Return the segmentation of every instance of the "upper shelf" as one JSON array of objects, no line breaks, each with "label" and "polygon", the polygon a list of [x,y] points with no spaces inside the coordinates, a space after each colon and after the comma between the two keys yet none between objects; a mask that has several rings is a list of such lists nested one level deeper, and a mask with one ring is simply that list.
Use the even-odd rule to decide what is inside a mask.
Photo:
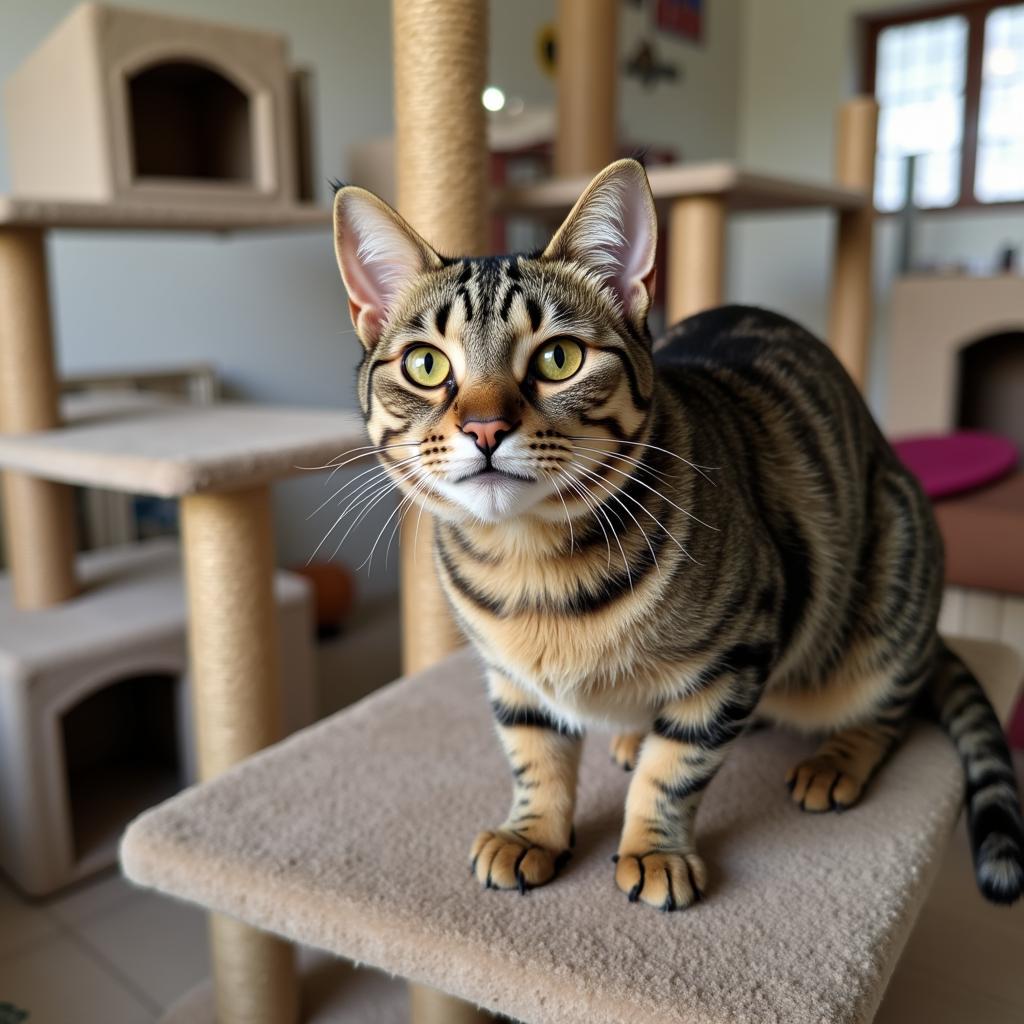
[{"label": "upper shelf", "polygon": [[313,467],[321,468],[347,450],[367,444],[361,416],[332,409],[289,408],[231,403],[199,406],[141,400],[105,410],[77,408],[69,425],[60,429],[21,435],[0,435],[0,469],[16,470],[49,480],[139,494],[173,497],[214,490],[227,490],[267,483]]},{"label": "upper shelf", "polygon": [[[732,210],[766,210],[812,208],[851,210],[862,208],[869,200],[863,191],[829,184],[814,184],[788,178],[749,172],[729,162],[715,162],[658,166],[648,169],[648,176],[655,199],[662,203],[689,197],[709,195],[721,197]],[[590,182],[588,177],[552,179],[535,185],[507,189],[495,195],[495,208],[502,213],[511,214],[563,215],[569,209]]]},{"label": "upper shelf", "polygon": [[331,219],[331,209],[310,203],[298,203],[286,207],[231,201],[218,204],[172,204],[131,201],[107,203],[57,200],[25,197],[0,196],[0,226],[20,226],[50,229],[127,230],[222,231],[295,229],[327,226]]}]

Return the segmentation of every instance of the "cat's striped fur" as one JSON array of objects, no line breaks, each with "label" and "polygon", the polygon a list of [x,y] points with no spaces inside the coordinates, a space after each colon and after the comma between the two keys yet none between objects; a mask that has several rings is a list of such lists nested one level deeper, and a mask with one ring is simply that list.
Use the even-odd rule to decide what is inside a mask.
[{"label": "cat's striped fur", "polygon": [[[653,203],[640,165],[624,160],[599,174],[543,254],[459,261],[440,257],[380,201],[358,189],[341,189],[335,205],[338,257],[365,352],[358,387],[370,435],[394,480],[436,514],[436,565],[456,616],[486,662],[497,730],[513,766],[514,797],[506,822],[478,836],[470,852],[477,879],[488,886],[523,889],[550,881],[570,847],[580,737],[589,725],[618,729],[612,754],[633,772],[614,878],[629,897],[669,910],[689,906],[705,891],[707,873],[695,846],[694,819],[703,791],[753,716],[825,733],[820,751],[789,774],[792,800],[807,812],[849,808],[902,734],[912,709],[930,697],[964,760],[978,882],[989,898],[1010,903],[1024,885],[1024,839],[1015,781],[999,725],[976,680],[936,637],[942,578],[942,547],[928,502],[879,432],[855,387],[827,347],[791,321],[761,310],[728,306],[683,321],[652,347],[647,329],[655,235]],[[565,382],[545,380],[530,360],[550,338],[577,338],[585,355],[580,369]],[[413,346],[443,353],[452,366],[443,385],[418,388],[402,366]],[[481,447],[479,424],[502,424],[494,448]]]}]

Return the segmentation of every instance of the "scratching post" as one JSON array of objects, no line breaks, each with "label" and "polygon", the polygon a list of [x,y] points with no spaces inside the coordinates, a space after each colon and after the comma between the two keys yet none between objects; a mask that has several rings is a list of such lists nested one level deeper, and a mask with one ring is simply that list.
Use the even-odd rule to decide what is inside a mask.
[{"label": "scratching post", "polygon": [[[23,434],[57,427],[59,421],[44,238],[40,228],[0,228],[0,433]],[[72,494],[68,487],[9,471],[4,474],[5,539],[17,606],[25,610],[40,609],[70,598],[75,593],[74,564],[75,549]]]},{"label": "scratching post", "polygon": [[669,220],[666,313],[670,324],[707,309],[720,305],[723,299],[726,203],[722,196],[703,195],[677,199],[671,203]]},{"label": "scratching post", "polygon": [[[480,96],[486,82],[487,6],[484,0],[393,0],[393,20],[398,203],[400,211],[424,237],[443,252],[462,255],[479,254],[485,250],[487,235],[486,179],[488,162],[485,115]],[[401,552],[403,643],[403,663],[406,671],[420,670],[454,650],[461,641],[433,567],[431,516],[416,509],[403,519]]]},{"label": "scratching post", "polygon": [[838,119],[836,165],[838,184],[863,190],[868,200],[862,208],[843,212],[840,216],[836,239],[828,339],[836,354],[858,385],[863,388],[865,381],[872,320],[872,257],[874,206],[873,200],[878,112],[878,104],[872,97],[859,96],[841,106]]},{"label": "scratching post", "polygon": [[558,101],[558,127],[555,145],[555,173],[561,177],[580,176],[596,172],[614,160],[617,152],[616,111],[618,0],[560,0],[558,8],[557,61]]},{"label": "scratching post", "polygon": [[[393,0],[397,201],[401,212],[426,239],[442,251],[467,256],[485,251],[488,227],[486,198],[488,158],[485,115],[480,96],[486,83],[487,7],[485,0]],[[462,642],[433,567],[431,517],[424,512],[417,537],[418,509],[405,517],[402,525],[401,582],[404,669],[408,672],[423,669],[453,651]],[[470,1006],[431,988],[411,985],[411,1016],[414,1024],[469,1023],[491,1019]]]},{"label": "scratching post", "polygon": [[[200,779],[208,780],[281,737],[277,639],[272,585],[274,560],[269,487],[261,486],[227,493],[189,495],[180,501],[189,607],[193,694]],[[212,916],[210,932],[219,1024],[291,1024],[297,1020],[298,1002],[292,950],[288,943],[227,918]]]}]

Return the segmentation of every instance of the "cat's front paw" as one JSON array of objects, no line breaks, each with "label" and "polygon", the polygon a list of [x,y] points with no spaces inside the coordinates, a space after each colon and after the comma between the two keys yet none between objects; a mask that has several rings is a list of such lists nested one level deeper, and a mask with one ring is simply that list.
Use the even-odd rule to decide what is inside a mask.
[{"label": "cat's front paw", "polygon": [[687,908],[703,897],[707,882],[707,871],[703,860],[695,854],[652,851],[639,854],[620,853],[616,859],[615,882],[632,902],[640,901],[667,912]]},{"label": "cat's front paw", "polygon": [[517,889],[522,893],[551,881],[569,858],[570,850],[555,850],[536,844],[502,829],[480,832],[471,848],[471,871],[485,888]]}]

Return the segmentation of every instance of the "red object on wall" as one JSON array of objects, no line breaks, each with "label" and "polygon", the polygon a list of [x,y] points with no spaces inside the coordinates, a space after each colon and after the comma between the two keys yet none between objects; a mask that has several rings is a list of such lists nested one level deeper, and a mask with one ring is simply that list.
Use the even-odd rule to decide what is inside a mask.
[{"label": "red object on wall", "polygon": [[655,15],[656,27],[660,30],[669,32],[688,40],[701,41],[703,36],[703,0],[657,0]]}]

